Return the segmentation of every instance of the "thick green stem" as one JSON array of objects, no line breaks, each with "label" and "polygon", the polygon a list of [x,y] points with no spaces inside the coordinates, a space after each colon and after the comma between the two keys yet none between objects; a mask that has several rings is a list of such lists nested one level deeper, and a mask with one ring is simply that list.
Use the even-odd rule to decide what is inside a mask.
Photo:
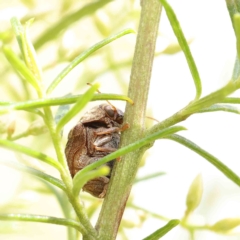
[{"label": "thick green stem", "polygon": [[[127,104],[125,115],[125,121],[130,124],[130,128],[122,134],[121,148],[143,137],[145,122],[145,114],[148,96],[148,92],[149,88],[156,41],[161,11],[161,6],[158,0],[141,0],[142,8],[139,28],[132,69],[128,95],[134,102],[134,105]],[[98,239],[111,240],[115,239],[124,210],[138,167],[143,151],[140,149],[129,154],[124,157],[118,162],[116,162],[112,175],[112,179],[110,184],[108,193],[105,199],[96,227],[99,233]]]}]

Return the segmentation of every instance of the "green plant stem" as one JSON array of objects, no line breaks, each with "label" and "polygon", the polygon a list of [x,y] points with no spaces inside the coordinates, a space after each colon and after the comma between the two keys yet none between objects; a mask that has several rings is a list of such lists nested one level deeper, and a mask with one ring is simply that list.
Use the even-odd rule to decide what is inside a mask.
[{"label": "green plant stem", "polygon": [[181,136],[176,134],[173,134],[166,137],[166,138],[177,142],[187,147],[198,154],[204,158],[217,168],[220,171],[228,178],[233,182],[239,186],[240,186],[240,180],[239,176],[230,169],[218,159],[194,143],[187,139]]},{"label": "green plant stem", "polygon": [[11,161],[3,159],[0,159],[0,163],[4,165],[20,171],[28,173],[33,175],[34,176],[44,180],[58,187],[64,191],[65,191],[65,185],[58,179],[41,171],[38,170],[31,167],[25,166],[25,165],[18,162]]},{"label": "green plant stem", "polygon": [[47,90],[47,92],[48,94],[52,92],[56,86],[60,83],[69,72],[81,62],[94,52],[100,48],[106,45],[120,37],[125,35],[126,34],[133,33],[134,31],[130,29],[127,29],[120,32],[119,33],[109,37],[98,43],[93,46],[82,53],[78,56],[61,72],[53,81]]},{"label": "green plant stem", "polygon": [[81,233],[84,235],[88,235],[90,240],[91,239],[95,239],[96,235],[96,231],[95,230],[91,224],[87,216],[83,207],[84,206],[81,206],[79,198],[74,196],[72,192],[72,187],[73,187],[71,175],[70,175],[66,160],[65,159],[65,154],[63,150],[63,148],[61,144],[61,136],[56,131],[56,126],[53,118],[52,113],[49,107],[45,107],[44,109],[45,115],[45,120],[50,132],[56,153],[59,161],[63,166],[65,170],[60,172],[61,176],[62,179],[66,187],[66,193],[81,223],[84,227],[85,229],[86,230]]},{"label": "green plant stem", "polygon": [[221,101],[218,103],[225,103],[236,104],[240,104],[240,98],[230,97],[226,97],[228,98],[225,98]]},{"label": "green plant stem", "polygon": [[90,3],[65,16],[61,17],[55,24],[51,24],[51,26],[44,32],[42,34],[36,41],[34,44],[35,48],[35,49],[39,49],[41,47],[47,42],[48,42],[53,39],[61,32],[67,29],[69,29],[70,25],[74,23],[84,17],[92,14],[99,9],[111,1],[109,0],[101,0],[97,1],[90,1]]},{"label": "green plant stem", "polygon": [[142,240],[157,240],[163,236],[167,233],[173,228],[177,226],[180,222],[180,221],[176,219],[172,219],[174,220],[171,220],[163,227],[159,229],[147,237]]},{"label": "green plant stem", "polygon": [[14,151],[20,152],[32,157],[40,160],[52,166],[60,171],[62,171],[62,167],[61,164],[54,159],[40,152],[38,152],[32,149],[19,144],[13,142],[8,140],[2,139],[0,139],[0,146],[5,148],[10,149]]},{"label": "green plant stem", "polygon": [[40,215],[26,214],[0,214],[0,220],[21,221],[37,222],[55,224],[60,225],[73,227],[79,231],[83,231],[83,226],[78,222],[71,219],[66,219],[53,217]]},{"label": "green plant stem", "polygon": [[159,0],[163,6],[165,10],[170,23],[172,27],[174,33],[183,52],[187,61],[187,62],[193,78],[196,90],[196,93],[195,100],[200,98],[202,90],[201,81],[196,64],[192,55],[186,39],[184,35],[179,22],[173,10],[166,0]]},{"label": "green plant stem", "polygon": [[[77,95],[66,97],[52,98],[48,98],[32,100],[21,102],[16,102],[16,103],[4,101],[0,101],[0,113],[5,113],[10,111],[11,110],[31,110],[34,108],[38,108],[50,106],[56,106],[70,104],[76,103],[82,96],[82,93],[81,95]],[[133,103],[131,99],[126,96],[122,95],[114,94],[95,94],[92,99],[91,101],[106,100],[120,100],[127,101],[132,104]],[[37,113],[40,114],[42,113]]]},{"label": "green plant stem", "polygon": [[[144,133],[145,119],[145,114],[149,87],[156,42],[161,11],[161,6],[157,0],[141,0],[142,8],[140,22],[132,68],[130,81],[128,95],[134,102],[134,106],[127,104],[125,115],[125,121],[130,124],[130,128],[122,134],[121,147],[126,146],[142,137]],[[109,190],[102,207],[96,227],[96,228],[99,233],[98,239],[111,240],[115,239],[128,197],[143,153],[142,148],[129,154],[122,158],[122,160],[116,164],[113,170]]]},{"label": "green plant stem", "polygon": [[240,74],[240,59],[238,47],[239,43],[239,34],[236,28],[235,16],[240,13],[240,1],[238,0],[225,0],[232,23],[233,27],[236,37],[237,46],[238,54],[237,54],[234,67],[232,77],[233,80],[237,80],[239,78]]},{"label": "green plant stem", "polygon": [[235,81],[235,82],[231,81],[225,86],[218,90],[196,101],[191,102],[191,103],[181,110],[171,116],[170,117],[155,125],[146,131],[146,136],[155,132],[174,125],[180,122],[185,120],[190,116],[195,113],[199,113],[202,109],[206,109],[214,104],[225,101],[227,96],[235,91],[240,88],[240,79],[239,79]]}]

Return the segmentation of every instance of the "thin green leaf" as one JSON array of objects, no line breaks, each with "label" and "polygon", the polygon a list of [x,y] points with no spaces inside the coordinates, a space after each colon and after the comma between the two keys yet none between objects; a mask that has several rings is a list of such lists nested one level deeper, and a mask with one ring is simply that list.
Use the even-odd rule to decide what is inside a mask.
[{"label": "thin green leaf", "polygon": [[224,98],[224,99],[219,102],[221,103],[227,103],[236,104],[240,104],[240,98],[232,97],[228,97]]},{"label": "thin green leaf", "polygon": [[73,180],[73,194],[76,196],[78,196],[80,191],[82,188],[88,181],[101,176],[105,176],[109,174],[110,170],[109,167],[105,166],[103,166],[98,169],[90,171],[86,173],[87,172],[82,173],[82,171],[79,171],[75,176]]},{"label": "thin green leaf", "polygon": [[22,55],[24,55],[23,49],[23,45],[21,35],[22,34],[24,30],[22,26],[22,25],[18,19],[19,18],[14,17],[12,18],[11,19],[11,24],[17,39],[19,47],[21,51]]},{"label": "thin green leaf", "polygon": [[240,4],[239,0],[226,0],[227,7],[229,12],[230,17],[231,17],[232,23],[233,25],[233,18],[236,13],[240,13]]},{"label": "thin green leaf", "polygon": [[22,39],[23,53],[24,59],[26,64],[35,77],[40,81],[42,80],[42,72],[40,67],[38,63],[36,53],[29,36],[28,30],[30,26],[33,21],[33,19],[31,19],[27,21],[24,27],[24,30],[20,35]]},{"label": "thin green leaf", "polygon": [[46,163],[47,163],[60,171],[62,171],[62,167],[59,162],[56,161],[52,158],[40,152],[38,152],[32,149],[10,141],[4,139],[0,139],[0,146],[5,148],[23,153],[29,156],[33,157],[42,161]]},{"label": "thin green leaf", "polygon": [[187,139],[179,135],[175,134],[174,134],[166,137],[164,138],[169,139],[175,141],[179,143],[192,150],[204,158],[213,165],[219,170],[228,178],[232,181],[239,186],[240,186],[240,179],[237,174],[236,174],[218,159],[194,143]]},{"label": "thin green leaf", "polygon": [[152,233],[152,234],[142,240],[157,240],[159,239],[167,233],[172,229],[177,226],[180,222],[180,221],[176,219],[172,219],[174,220],[171,220],[163,227]]},{"label": "thin green leaf", "polygon": [[238,13],[236,14],[234,14],[233,18],[233,22],[236,38],[236,45],[238,60],[240,57],[240,14]]},{"label": "thin green leaf", "polygon": [[[53,186],[47,182],[43,181],[42,181],[45,186],[53,193],[56,198],[61,208],[65,218],[70,219],[76,219],[76,214],[72,210],[72,206],[71,206],[67,197],[65,193],[64,192],[60,192]],[[70,227],[67,228],[68,234],[68,238],[69,240],[73,240],[74,239],[76,240],[79,239],[74,236],[79,232],[74,229]]]},{"label": "thin green leaf", "polygon": [[11,23],[14,31],[16,35],[17,40],[23,57],[26,64],[29,69],[33,74],[36,78],[36,79],[41,80],[41,71],[39,66],[37,63],[37,59],[35,51],[29,37],[28,30],[28,29],[33,21],[33,19],[28,20],[23,28],[19,20],[15,17],[14,16],[11,20]]},{"label": "thin green leaf", "polygon": [[155,125],[146,131],[148,133],[146,134],[153,133],[166,127],[172,126],[180,122],[185,120],[190,116],[193,114],[201,111],[201,109],[205,109],[208,108],[214,104],[221,102],[225,102],[227,98],[225,97],[237,90],[240,86],[240,79],[236,81],[230,81],[227,85],[216,91],[198,100],[190,102],[187,106],[182,109],[166,119]]},{"label": "thin green leaf", "polygon": [[[236,36],[237,40],[237,48],[239,48],[239,42],[238,38],[239,34],[236,33],[236,29],[236,25],[234,17],[235,15],[240,13],[240,4],[239,0],[226,0],[226,2],[229,13],[232,23]],[[235,81],[239,78],[240,74],[240,61],[239,54],[237,54],[233,71],[232,76],[232,80]],[[238,26],[237,26],[238,29],[240,27]],[[236,51],[239,52],[239,50]]]},{"label": "thin green leaf", "polygon": [[186,39],[184,35],[179,22],[173,10],[166,0],[159,0],[163,6],[165,10],[170,23],[172,27],[174,33],[177,39],[179,44],[181,47],[186,59],[193,78],[195,84],[196,92],[195,100],[199,99],[201,95],[202,90],[201,81],[194,59],[192,55]]},{"label": "thin green leaf", "polygon": [[[56,115],[55,113],[54,120],[56,124],[60,121],[60,120],[70,109],[70,104],[63,104],[65,105],[60,105],[57,110]],[[69,93],[67,96],[71,96]]]},{"label": "thin green leaf", "polygon": [[6,57],[10,63],[13,67],[15,69],[32,85],[36,90],[39,94],[41,91],[41,89],[39,85],[38,81],[33,74],[28,68],[18,57],[10,47],[4,46],[3,49],[3,51]]},{"label": "thin green leaf", "polygon": [[59,218],[48,216],[39,215],[29,214],[0,214],[0,220],[9,221],[21,221],[34,222],[38,222],[52,224],[67,226],[72,227],[76,229],[81,232],[86,232],[85,228],[78,222],[74,220],[70,219]]},{"label": "thin green leaf", "polygon": [[[26,101],[22,102],[18,102],[14,103],[5,101],[0,101],[0,113],[5,113],[10,111],[11,110],[23,110],[32,111],[33,108],[38,108],[50,106],[54,106],[70,104],[76,103],[83,96],[82,94],[80,95],[75,95],[67,97],[53,98],[39,99]],[[118,100],[127,101],[131,104],[133,104],[133,101],[129,98],[127,96],[115,94],[106,94],[100,93],[102,94],[95,94],[91,100],[91,101],[108,100]]]},{"label": "thin green leaf", "polygon": [[2,159],[0,159],[0,163],[4,165],[20,171],[25,172],[31,174],[48,182],[52,184],[65,191],[65,186],[62,181],[45,173],[31,167],[29,167],[25,165],[18,162],[11,161]]},{"label": "thin green leaf", "polygon": [[74,23],[84,17],[88,15],[91,15],[96,11],[101,8],[109,2],[112,0],[99,0],[89,4],[64,17],[60,18],[59,21],[54,24],[53,24],[40,36],[34,44],[35,48],[35,49],[39,49],[41,47],[47,42],[55,38],[58,34],[64,30],[68,29],[70,25]]},{"label": "thin green leaf", "polygon": [[66,124],[76,115],[81,111],[92,98],[95,92],[96,92],[100,85],[98,84],[94,84],[88,89],[76,103],[60,120],[57,125],[56,131],[59,132],[60,132],[65,125]]},{"label": "thin green leaf", "polygon": [[232,80],[235,81],[239,79],[240,75],[240,60],[237,56],[236,58],[233,71],[232,76]]},{"label": "thin green leaf", "polygon": [[164,172],[158,172],[151,174],[141,177],[137,178],[134,182],[135,183],[139,183],[139,182],[148,180],[161,176],[167,174]]},{"label": "thin green leaf", "polygon": [[163,130],[157,132],[139,140],[135,142],[112,153],[87,166],[81,170],[82,173],[87,172],[89,171],[97,168],[109,161],[115,159],[128,153],[138,149],[156,140],[164,137],[165,136],[175,133],[179,131],[185,130],[187,129],[181,126],[173,126],[175,127],[170,127]]},{"label": "thin green leaf", "polygon": [[234,81],[230,81],[227,85],[216,91],[204,97],[199,100],[195,101],[191,103],[183,110],[183,114],[189,115],[193,113],[197,112],[202,109],[209,107],[212,105],[221,101],[227,96],[236,90],[240,87],[240,82],[238,81],[232,82]]},{"label": "thin green leaf", "polygon": [[202,109],[196,113],[202,113],[209,112],[222,111],[229,112],[233,113],[240,114],[240,109],[232,106],[231,105],[215,104],[207,108],[203,109]]},{"label": "thin green leaf", "polygon": [[126,29],[103,40],[94,45],[82,53],[71,62],[60,74],[56,77],[48,88],[47,91],[48,94],[52,92],[55,88],[63,79],[69,72],[81,62],[85,59],[90,55],[99,49],[113,41],[125,35],[130,33],[134,33],[135,32],[131,29]]}]

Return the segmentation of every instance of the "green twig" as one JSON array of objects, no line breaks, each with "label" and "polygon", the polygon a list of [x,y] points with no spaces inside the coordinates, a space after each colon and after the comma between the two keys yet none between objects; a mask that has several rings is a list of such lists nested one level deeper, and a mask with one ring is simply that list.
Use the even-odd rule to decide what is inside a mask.
[{"label": "green twig", "polygon": [[29,156],[33,157],[42,161],[46,163],[47,163],[60,171],[60,172],[63,171],[62,166],[57,161],[50,157],[40,152],[38,152],[32,149],[10,141],[4,139],[0,139],[0,146],[6,148],[23,153]]},{"label": "green twig", "polygon": [[70,219],[59,218],[47,216],[30,214],[0,214],[0,220],[22,221],[34,222],[38,222],[52,224],[67,226],[72,227],[78,230],[79,231],[84,232],[86,231],[82,225],[78,222],[74,220]]},{"label": "green twig", "polygon": [[125,35],[130,33],[134,33],[135,32],[131,29],[127,29],[111,36],[96,44],[82,53],[73,60],[60,74],[56,77],[48,88],[47,91],[48,94],[52,92],[55,88],[64,78],[70,71],[85,59],[94,52],[113,41]]},{"label": "green twig", "polygon": [[75,175],[73,182],[73,194],[76,196],[78,196],[79,193],[82,188],[88,181],[97,177],[103,176],[107,176],[108,175],[110,171],[109,167],[105,166],[103,166],[98,169],[86,172],[79,171],[78,174]]},{"label": "green twig", "polygon": [[240,98],[232,97],[227,97],[225,98],[218,103],[225,103],[236,104],[240,104]]},{"label": "green twig", "polygon": [[57,156],[59,162],[60,162],[64,169],[64,171],[61,171],[61,177],[66,187],[66,193],[70,202],[72,205],[77,215],[79,220],[86,230],[81,234],[85,235],[89,235],[89,239],[95,239],[96,237],[96,232],[92,225],[91,224],[85,212],[85,210],[79,201],[79,198],[74,196],[72,193],[72,189],[73,185],[71,176],[68,168],[66,158],[65,160],[65,155],[62,144],[61,139],[60,133],[56,132],[56,125],[51,111],[49,107],[45,107],[44,109],[45,117],[45,121],[48,127],[54,146]]},{"label": "green twig", "polygon": [[59,134],[62,129],[67,123],[68,122],[83,109],[92,98],[94,94],[97,90],[99,88],[99,84],[95,84],[89,88],[82,96],[82,97],[78,99],[78,100],[75,104],[60,120],[57,125],[56,130],[57,134]]},{"label": "green twig", "polygon": [[[161,6],[157,0],[141,0],[142,9],[139,28],[132,67],[128,95],[134,101],[134,107],[127,104],[126,108],[124,120],[130,124],[130,128],[122,134],[120,147],[126,146],[143,137],[144,132],[146,109],[153,61],[155,50],[155,45],[158,32],[159,21],[161,12]],[[99,233],[99,239],[110,240],[115,239],[126,203],[144,150],[135,150],[121,159],[123,160],[116,164],[113,170],[109,188],[102,207],[96,227]]]},{"label": "green twig", "polygon": [[70,25],[78,21],[85,16],[93,14],[96,11],[111,1],[112,0],[98,0],[100,1],[95,1],[67,15],[59,19],[59,21],[54,24],[53,24],[48,28],[42,34],[37,40],[34,44],[35,48],[38,49],[43,46],[46,42],[48,42],[53,39],[56,38],[57,35],[64,30],[68,29]]},{"label": "green twig", "polygon": [[146,136],[157,131],[176,124],[187,119],[190,116],[195,113],[197,113],[204,109],[208,108],[214,104],[215,104],[222,101],[226,101],[228,95],[232,93],[240,87],[240,80],[235,81],[235,82],[231,81],[225,86],[218,90],[198,100],[192,102],[184,108],[171,116],[170,117],[155,125],[146,131]]},{"label": "green twig", "polygon": [[222,111],[229,112],[233,113],[240,114],[240,109],[236,107],[229,105],[219,104],[215,104],[207,108],[204,108],[197,112],[195,113],[202,113],[209,112]]},{"label": "green twig", "polygon": [[1,159],[0,158],[0,163],[4,165],[12,168],[18,170],[31,174],[48,182],[56,186],[64,191],[65,191],[65,187],[61,180],[58,179],[38,170],[31,167],[25,166],[25,165],[20,163],[7,160]]},{"label": "green twig", "polygon": [[174,219],[172,220],[171,220],[163,227],[152,233],[152,234],[142,240],[157,240],[159,239],[167,233],[173,228],[177,226],[180,222],[179,220]]},{"label": "green twig", "polygon": [[170,23],[175,35],[177,38],[179,44],[184,54],[186,59],[193,78],[196,90],[196,93],[195,100],[200,98],[202,90],[201,81],[194,59],[192,55],[186,39],[184,35],[179,22],[173,10],[166,0],[159,0],[163,6],[165,10]]},{"label": "green twig", "polygon": [[35,88],[39,95],[41,95],[41,88],[38,82],[38,81],[34,75],[28,68],[21,59],[18,58],[18,57],[12,49],[6,46],[4,46],[3,49],[3,51],[6,57],[10,63],[13,67],[13,68],[18,70],[19,72],[25,79],[27,81]]},{"label": "green twig", "polygon": [[[121,148],[114,152],[109,154],[95,162],[85,167],[81,170],[81,173],[84,173],[94,169],[112,160],[125,155],[128,153],[134,152],[149,144],[158,139],[164,138],[166,136],[170,135],[179,131],[185,130],[187,129],[181,126],[172,126],[174,127],[167,128],[157,132],[130,144],[126,146]],[[119,165],[124,161],[122,160],[118,162],[114,165]]]},{"label": "green twig", "polygon": [[[38,99],[34,100],[30,100],[22,102],[18,102],[14,103],[5,101],[0,101],[0,113],[5,113],[10,111],[11,110],[25,110],[29,111],[33,108],[38,108],[50,106],[56,106],[60,105],[73,104],[77,102],[83,95],[79,95],[75,95],[66,97],[52,98]],[[104,94],[100,93],[102,94],[95,94],[92,99],[91,101],[108,100],[118,100],[127,101],[131,104],[134,102],[129,98],[127,96],[115,94]]]},{"label": "green twig", "polygon": [[187,139],[183,137],[176,134],[172,134],[174,135],[167,136],[166,139],[169,139],[177,142],[183,145],[192,150],[204,158],[217,168],[219,170],[228,178],[233,182],[239,186],[240,186],[240,177],[230,169],[218,159],[194,143]]}]

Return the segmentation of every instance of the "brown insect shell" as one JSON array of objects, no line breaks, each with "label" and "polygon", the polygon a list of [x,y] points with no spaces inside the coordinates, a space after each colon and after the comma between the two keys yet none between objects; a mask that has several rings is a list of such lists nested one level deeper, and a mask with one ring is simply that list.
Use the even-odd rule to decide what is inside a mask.
[{"label": "brown insect shell", "polygon": [[[108,128],[100,127],[96,129],[88,126],[84,126],[81,122],[78,122],[76,126],[70,131],[68,137],[68,141],[66,145],[65,152],[70,172],[73,178],[78,171],[82,169],[86,166],[96,161],[101,158],[110,153],[111,152],[107,152],[97,151],[94,146],[95,145],[100,146],[105,148],[116,149],[117,151],[120,140],[120,134],[116,132],[111,134],[111,138],[105,142],[101,143],[103,138],[107,137],[104,135],[97,135],[96,132],[104,131]],[[106,164],[112,169],[113,161]]]},{"label": "brown insect shell", "polygon": [[[65,152],[68,163],[69,169],[71,173],[72,177],[80,170],[92,163],[98,161],[98,159],[110,153],[109,151],[99,151],[94,148],[94,144],[104,148],[117,150],[120,140],[120,136],[119,132],[110,133],[111,138],[107,141],[103,141],[107,135],[98,135],[94,133],[101,132],[113,127],[119,127],[123,122],[123,112],[120,110],[115,108],[109,104],[102,104],[93,108],[84,115],[73,129],[69,132],[67,146],[66,144]],[[88,192],[94,196],[102,198],[105,196],[107,187],[111,173],[110,171],[109,176],[101,177],[91,180],[83,186],[83,190]],[[114,162],[114,160],[106,164],[112,169]]]},{"label": "brown insect shell", "polygon": [[93,127],[106,126],[107,128],[114,127],[119,127],[123,122],[123,116],[124,116],[123,112],[119,109],[114,109],[111,105],[107,104],[101,104],[101,105],[94,107],[87,112],[80,120],[84,125],[92,125]]},{"label": "brown insect shell", "polygon": [[[69,132],[68,137],[68,141],[66,145],[65,152],[70,172],[72,176],[72,177],[81,169],[86,166],[86,162],[81,160],[82,156],[86,156],[88,151],[87,146],[87,138],[85,126],[81,123],[80,122]],[[76,168],[76,162],[78,166]]]}]

